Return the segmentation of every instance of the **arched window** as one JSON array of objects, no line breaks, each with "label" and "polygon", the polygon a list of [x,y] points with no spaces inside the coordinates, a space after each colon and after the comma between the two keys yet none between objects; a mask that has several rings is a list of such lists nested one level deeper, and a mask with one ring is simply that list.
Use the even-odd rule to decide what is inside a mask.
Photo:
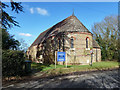
[{"label": "arched window", "polygon": [[74,48],[74,40],[72,36],[70,43],[71,43],[71,48]]},{"label": "arched window", "polygon": [[59,46],[59,51],[61,48],[61,42],[60,38],[58,38]]},{"label": "arched window", "polygon": [[87,36],[86,41],[86,48],[89,48],[89,38]]}]

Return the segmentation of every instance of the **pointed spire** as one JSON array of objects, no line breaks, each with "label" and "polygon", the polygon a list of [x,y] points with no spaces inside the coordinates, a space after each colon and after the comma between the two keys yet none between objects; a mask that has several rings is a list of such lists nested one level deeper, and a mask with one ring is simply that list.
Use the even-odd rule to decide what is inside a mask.
[{"label": "pointed spire", "polygon": [[74,16],[74,7],[73,10],[72,16]]}]

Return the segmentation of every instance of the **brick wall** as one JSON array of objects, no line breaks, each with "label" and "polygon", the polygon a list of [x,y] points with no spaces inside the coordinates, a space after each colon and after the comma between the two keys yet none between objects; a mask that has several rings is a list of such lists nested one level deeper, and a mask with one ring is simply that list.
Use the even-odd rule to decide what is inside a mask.
[{"label": "brick wall", "polygon": [[[65,51],[67,54],[67,60],[68,64],[89,64],[91,61],[91,57],[90,50],[92,47],[93,49],[94,55],[93,53],[92,58],[93,62],[100,61],[101,61],[101,50],[99,48],[95,49],[97,48],[93,48],[92,40],[92,35],[89,33],[81,33],[75,32],[77,33],[68,33],[66,37],[65,38]],[[44,53],[46,53],[44,57],[43,58],[46,63],[54,63],[55,59],[55,55],[54,51],[57,49],[59,51],[63,51],[62,47],[63,43],[61,42],[61,50],[59,50],[59,42],[58,38],[60,38],[61,40],[62,42],[62,38],[63,37],[58,37],[58,36],[54,38],[48,38],[46,41],[46,45],[43,47],[45,48]],[[36,47],[38,46],[33,46],[32,48],[31,46],[30,53],[30,54],[32,58],[32,60],[37,59],[36,55],[37,53],[37,49]],[[70,41],[72,37],[74,40],[74,48],[71,48],[71,46]],[[86,48],[86,38],[89,38],[89,43],[88,43],[89,45],[88,46],[90,47]],[[63,62],[56,62],[59,64],[63,64]],[[39,52],[41,49],[43,48],[39,48]]]},{"label": "brick wall", "polygon": [[[89,64],[90,60],[91,60],[90,49],[91,47],[92,49],[92,35],[90,34],[85,33],[87,34],[82,33],[84,34],[80,33],[72,33],[68,34],[69,37],[73,37],[74,39],[74,46],[75,50],[69,50],[70,49],[70,42],[69,44],[67,40],[66,43],[66,45],[69,46],[69,48],[67,51],[67,56],[69,57],[67,57],[69,65],[70,64],[74,63],[77,64]],[[89,38],[89,46],[88,44],[89,48],[86,48],[86,38]]]},{"label": "brick wall", "polygon": [[37,48],[36,49],[37,45],[36,45],[32,47],[31,47],[28,54],[28,58],[33,61],[37,61],[36,60]]},{"label": "brick wall", "polygon": [[93,58],[93,62],[100,62],[101,60],[101,49],[99,48],[93,48],[93,53],[94,51]]}]

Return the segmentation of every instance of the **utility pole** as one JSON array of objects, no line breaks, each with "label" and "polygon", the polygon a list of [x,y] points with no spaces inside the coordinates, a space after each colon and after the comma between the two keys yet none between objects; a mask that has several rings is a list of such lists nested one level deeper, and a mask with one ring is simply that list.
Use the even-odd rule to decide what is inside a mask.
[{"label": "utility pole", "polygon": [[66,53],[66,69],[67,67],[67,51]]}]

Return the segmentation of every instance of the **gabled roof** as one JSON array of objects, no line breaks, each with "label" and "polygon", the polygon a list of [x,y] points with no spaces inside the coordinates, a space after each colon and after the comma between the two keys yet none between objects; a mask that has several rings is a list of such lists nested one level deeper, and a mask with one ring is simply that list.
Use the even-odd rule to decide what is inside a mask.
[{"label": "gabled roof", "polygon": [[53,26],[53,27],[50,34],[51,34],[57,31],[60,32],[71,32],[75,31],[80,32],[85,32],[92,33],[78,20],[76,16],[69,16],[69,17],[60,22]]},{"label": "gabled roof", "polygon": [[33,46],[37,45],[42,42],[43,39],[46,34],[50,28],[40,34],[34,42],[33,42],[29,48]]},{"label": "gabled roof", "polygon": [[41,41],[43,41],[47,38],[52,35],[54,35],[60,32],[76,32],[74,31],[79,32],[86,32],[91,33],[77,18],[77,17],[73,15],[71,16],[70,16],[62,21],[53,26],[40,34],[30,47],[35,46],[33,45],[38,45],[38,44],[43,42]]},{"label": "gabled roof", "polygon": [[97,40],[96,42],[93,38],[93,48],[100,48],[100,47],[97,42]]}]

